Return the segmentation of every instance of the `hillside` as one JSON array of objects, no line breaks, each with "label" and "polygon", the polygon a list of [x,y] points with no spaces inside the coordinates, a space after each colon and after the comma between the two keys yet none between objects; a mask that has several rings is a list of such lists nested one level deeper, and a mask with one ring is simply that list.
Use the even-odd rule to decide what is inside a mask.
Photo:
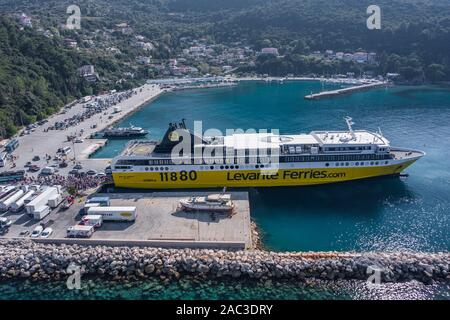
[{"label": "hillside", "polygon": [[75,54],[61,49],[59,45],[50,39],[35,34],[30,30],[19,31],[19,27],[16,23],[5,17],[0,17],[0,120],[1,136],[8,136],[14,133],[17,125],[26,125],[42,118],[55,111],[64,104],[75,97],[87,94],[92,92],[92,88],[87,87],[77,76],[76,69],[81,62]]},{"label": "hillside", "polygon": [[[73,3],[69,0],[0,0],[0,11],[5,14],[0,17],[0,129],[0,136],[9,136],[20,126],[44,117],[75,97],[113,88],[127,88],[141,83],[148,78],[173,75],[168,71],[169,59],[179,58],[183,51],[199,43],[212,47],[219,56],[222,50],[248,47],[253,50],[243,63],[232,65],[242,74],[299,75],[310,74],[323,75],[350,72],[358,74],[368,71],[378,74],[397,71],[410,83],[425,81],[450,81],[450,0],[377,0],[382,12],[382,30],[368,30],[366,26],[366,9],[373,2],[368,0],[98,0],[78,0],[82,15],[82,30],[73,31],[60,28],[67,20],[66,8]],[[377,64],[369,65],[314,58],[312,53],[319,50],[354,52],[360,50],[377,53]],[[227,62],[218,65],[205,60],[188,58],[185,65],[201,71],[197,74],[220,74],[221,69]],[[89,84],[79,78],[75,70],[83,64],[93,64],[102,79],[98,84]],[[16,16],[24,11],[37,24],[36,28],[19,31]],[[257,52],[264,47],[277,47],[281,56],[258,57]],[[79,46],[73,51],[62,43],[65,38],[75,39]],[[148,51],[138,47],[137,35],[150,45],[152,49]],[[125,23],[131,27],[133,33],[126,35],[118,26]],[[45,37],[38,33],[38,29],[51,31],[56,37]],[[151,63],[141,63],[142,56],[151,58]]]}]

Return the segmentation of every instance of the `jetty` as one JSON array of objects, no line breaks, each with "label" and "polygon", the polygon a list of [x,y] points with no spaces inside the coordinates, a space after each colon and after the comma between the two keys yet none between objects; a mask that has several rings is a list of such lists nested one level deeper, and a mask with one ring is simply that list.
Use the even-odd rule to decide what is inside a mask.
[{"label": "jetty", "polygon": [[319,93],[307,95],[305,97],[306,100],[314,100],[319,99],[330,98],[336,96],[347,94],[350,94],[354,92],[364,91],[376,88],[389,86],[390,84],[389,82],[385,81],[375,81],[377,82],[363,83],[364,84],[349,87],[335,90],[328,91],[324,91]]}]

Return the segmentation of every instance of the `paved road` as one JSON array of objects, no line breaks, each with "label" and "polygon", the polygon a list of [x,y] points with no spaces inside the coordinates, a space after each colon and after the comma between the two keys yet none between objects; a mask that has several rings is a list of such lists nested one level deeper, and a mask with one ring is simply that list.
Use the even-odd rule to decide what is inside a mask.
[{"label": "paved road", "polygon": [[[65,114],[61,112],[50,117],[47,123],[35,129],[36,130],[28,135],[17,137],[19,142],[19,146],[12,154],[18,158],[15,161],[16,167],[13,169],[10,161],[5,167],[0,168],[0,172],[11,170],[18,170],[25,169],[25,164],[30,161],[42,168],[48,165],[56,164],[52,160],[47,163],[45,159],[45,155],[55,156],[58,148],[70,146],[73,151],[67,156],[71,161],[67,168],[59,169],[61,174],[66,174],[72,169],[76,161],[83,164],[83,170],[93,169],[103,171],[109,162],[109,159],[100,160],[88,159],[89,155],[97,148],[103,144],[106,140],[87,139],[91,134],[99,131],[107,127],[116,122],[135,110],[143,104],[158,96],[162,91],[158,86],[152,85],[145,85],[134,90],[138,93],[116,105],[121,108],[121,113],[113,113],[113,107],[111,107],[104,112],[97,114],[75,126],[69,128],[65,130],[52,130],[44,132],[46,128],[71,117],[75,115],[80,114],[84,111],[84,104],[77,104],[71,108],[66,110]],[[81,139],[85,139],[83,143],[73,143],[67,141],[67,136],[75,134]],[[39,161],[32,161],[32,158],[37,155],[41,158]],[[33,173],[27,172],[27,175],[36,175],[39,173]],[[96,124],[98,128],[92,129],[93,124]]]}]

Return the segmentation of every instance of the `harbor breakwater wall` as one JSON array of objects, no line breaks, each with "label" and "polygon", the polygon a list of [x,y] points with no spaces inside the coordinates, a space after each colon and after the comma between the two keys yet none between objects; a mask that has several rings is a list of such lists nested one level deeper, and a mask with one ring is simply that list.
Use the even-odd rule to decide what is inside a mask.
[{"label": "harbor breakwater wall", "polygon": [[401,282],[413,280],[429,283],[436,281],[450,281],[450,253],[444,253],[310,253],[281,253],[256,250],[242,251],[234,251],[203,249],[169,249],[157,248],[60,245],[36,243],[30,240],[0,240],[0,279],[21,278],[35,280],[65,280],[77,266],[82,276],[96,276],[107,277],[113,280],[128,279],[144,279],[148,277],[160,277],[162,281],[169,282],[187,275],[203,278],[246,278],[266,280],[271,278],[300,280],[313,279],[336,280],[366,280],[378,269],[381,282]]}]

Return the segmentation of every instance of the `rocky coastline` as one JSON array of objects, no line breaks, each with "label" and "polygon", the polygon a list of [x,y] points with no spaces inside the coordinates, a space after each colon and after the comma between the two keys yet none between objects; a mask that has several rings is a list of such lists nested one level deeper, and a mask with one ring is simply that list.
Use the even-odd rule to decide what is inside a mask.
[{"label": "rocky coastline", "polygon": [[68,266],[78,266],[81,276],[105,277],[114,280],[132,280],[158,277],[164,282],[169,282],[186,276],[206,279],[231,278],[242,278],[262,280],[275,279],[294,279],[299,281],[311,279],[326,280],[366,280],[378,269],[381,282],[402,282],[414,280],[428,284],[434,281],[450,281],[450,253],[339,253],[335,252],[319,253],[281,253],[258,250],[234,251],[203,249],[168,249],[140,247],[118,247],[44,244],[36,243],[30,240],[1,240],[0,245],[0,280],[19,278],[33,280],[65,280],[72,272]]}]

